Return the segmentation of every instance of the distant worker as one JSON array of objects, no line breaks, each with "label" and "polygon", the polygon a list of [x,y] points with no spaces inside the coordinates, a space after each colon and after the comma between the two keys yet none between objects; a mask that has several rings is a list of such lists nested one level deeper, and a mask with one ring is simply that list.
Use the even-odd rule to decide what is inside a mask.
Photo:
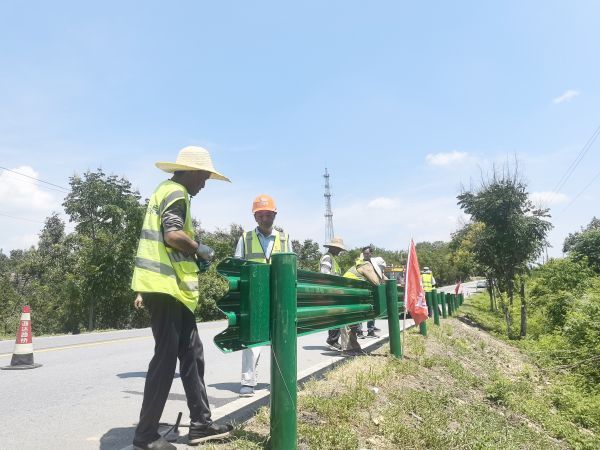
[{"label": "distant worker", "polygon": [[190,209],[190,196],[194,196],[203,188],[207,179],[230,180],[214,169],[209,152],[201,147],[186,147],[180,151],[175,163],[157,162],[156,166],[160,169],[173,174],[172,178],[161,183],[150,198],[142,227],[131,286],[138,294],[134,303],[136,308],[144,307],[149,311],[155,344],[154,355],[149,364],[146,379],[139,423],[135,431],[133,446],[135,450],[146,449],[175,450],[175,447],[158,434],[159,422],[165,406],[175,373],[178,358],[179,370],[190,411],[189,444],[195,444],[228,436],[233,428],[229,425],[218,425],[212,422],[204,378],[205,366],[202,343],[199,337],[194,313],[199,299],[198,275],[200,263],[208,264],[215,253],[212,249],[196,242]]},{"label": "distant worker", "polygon": [[[252,212],[258,225],[255,229],[243,233],[238,242],[235,252],[235,257],[257,262],[270,263],[272,254],[277,253],[291,252],[291,246],[289,237],[282,229],[273,226],[277,211],[275,203],[270,196],[262,194],[254,199],[252,207]],[[263,347],[254,347],[242,350],[242,368],[240,396],[249,397],[254,395],[254,390],[257,384],[257,367]]]},{"label": "distant worker", "polygon": [[[372,257],[370,261],[376,273],[378,280],[379,284],[383,284],[388,278],[385,274],[386,266],[385,260],[381,257]],[[381,330],[375,326],[375,320],[367,321],[367,337],[372,337],[377,338],[380,336],[375,333]]]},{"label": "distant worker", "polygon": [[[329,243],[323,245],[329,250],[320,258],[320,272],[322,273],[342,276],[341,269],[336,259],[337,256],[343,251],[347,250],[344,245],[342,237],[333,237]],[[329,346],[334,350],[341,351],[341,347],[339,343],[340,334],[341,330],[339,329],[328,330],[328,337],[326,341]]]},{"label": "distant worker", "polygon": [[436,282],[434,277],[433,276],[432,272],[429,267],[425,266],[423,269],[421,276],[424,291],[427,292],[431,292],[434,286],[436,286]]},{"label": "distant worker", "polygon": [[[385,262],[382,257],[375,259],[375,265],[371,261],[371,247],[367,246],[362,248],[361,256],[356,260],[355,265],[351,266],[349,270],[344,273],[344,277],[358,280],[367,281],[374,285],[380,285],[386,277],[383,273],[381,266],[385,267]],[[341,343],[343,354],[353,355],[364,354],[357,339],[357,335],[359,327],[358,325],[353,325],[342,330],[341,335]],[[373,329],[368,333],[372,337],[378,337]]]},{"label": "distant worker", "polygon": [[[374,284],[379,284],[384,277],[383,272],[379,273],[374,273],[373,270],[375,270],[373,264],[370,263],[372,255],[372,246],[366,246],[361,249],[361,253],[355,262],[355,265],[350,268],[344,276],[348,275],[356,279],[365,279],[364,275],[360,273],[359,267],[364,267],[373,276],[370,280],[367,276],[366,280]],[[379,337],[376,332],[381,330],[375,326],[375,320],[371,320],[367,322],[367,337],[375,338]],[[362,339],[364,338],[363,331],[360,324],[357,329],[357,336]]]}]

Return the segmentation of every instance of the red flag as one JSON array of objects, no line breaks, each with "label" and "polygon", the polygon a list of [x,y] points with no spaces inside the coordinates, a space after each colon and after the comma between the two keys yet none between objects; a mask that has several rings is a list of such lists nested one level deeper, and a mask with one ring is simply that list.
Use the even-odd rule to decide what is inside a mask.
[{"label": "red flag", "polygon": [[411,240],[408,256],[406,275],[404,302],[411,316],[417,325],[428,318],[428,310],[425,298],[425,292],[423,288],[418,260],[414,243],[412,239]]},{"label": "red flag", "polygon": [[457,283],[455,287],[455,295],[458,295],[461,290],[462,290],[461,281],[459,280],[457,280]]}]

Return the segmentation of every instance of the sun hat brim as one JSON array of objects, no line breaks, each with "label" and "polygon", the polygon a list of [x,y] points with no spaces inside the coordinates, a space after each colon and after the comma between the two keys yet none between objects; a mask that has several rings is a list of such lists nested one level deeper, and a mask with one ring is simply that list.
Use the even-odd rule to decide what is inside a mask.
[{"label": "sun hat brim", "polygon": [[169,173],[173,173],[176,171],[196,171],[200,170],[208,172],[211,174],[209,178],[212,179],[225,181],[230,182],[230,179],[218,172],[205,167],[201,167],[179,164],[167,162],[156,162],[155,165],[158,168],[164,171]]},{"label": "sun hat brim", "polygon": [[324,247],[335,247],[345,251],[347,251],[347,250],[344,246],[337,244],[329,243],[327,244],[323,244]]}]

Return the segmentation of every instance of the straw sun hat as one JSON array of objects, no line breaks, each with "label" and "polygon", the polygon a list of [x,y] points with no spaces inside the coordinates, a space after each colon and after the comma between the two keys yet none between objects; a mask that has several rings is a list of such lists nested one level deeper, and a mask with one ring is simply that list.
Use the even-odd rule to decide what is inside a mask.
[{"label": "straw sun hat", "polygon": [[333,237],[329,243],[322,245],[325,247],[336,247],[341,249],[347,251],[346,247],[344,245],[343,239],[340,237]]},{"label": "straw sun hat", "polygon": [[174,163],[168,162],[155,162],[156,167],[166,172],[172,173],[176,171],[193,171],[200,170],[212,173],[209,178],[218,180],[229,181],[231,180],[215,170],[208,150],[201,147],[193,146],[189,146],[180,150],[176,160]]}]

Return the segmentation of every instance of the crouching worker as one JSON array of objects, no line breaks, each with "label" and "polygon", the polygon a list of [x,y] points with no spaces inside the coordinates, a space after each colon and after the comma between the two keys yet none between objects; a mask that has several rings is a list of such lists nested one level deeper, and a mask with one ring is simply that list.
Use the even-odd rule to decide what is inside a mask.
[{"label": "crouching worker", "polygon": [[232,429],[232,425],[219,425],[211,421],[211,413],[204,380],[204,364],[203,346],[198,334],[194,312],[199,300],[198,277],[199,267],[210,261],[215,253],[211,249],[196,242],[190,209],[190,196],[196,195],[205,185],[206,179],[229,180],[214,169],[208,150],[198,147],[186,147],[180,151],[175,163],[157,162],[156,166],[162,170],[174,174],[172,178],[161,183],[151,196],[143,223],[132,282],[132,289],[140,294],[136,299],[134,306],[147,308],[151,319],[151,326],[155,342],[154,355],[149,364],[146,379],[139,423],[135,431],[133,446],[134,450],[176,450],[174,446],[158,433],[159,421],[163,412],[175,374],[177,359],[190,413],[189,444],[196,444],[228,436]]},{"label": "crouching worker", "polygon": [[[371,258],[371,246],[362,248],[361,257],[358,258],[355,263],[343,276],[352,279],[367,281],[374,285],[380,285],[386,278],[382,270],[385,266],[385,261],[380,257]],[[366,353],[361,348],[357,338],[359,330],[359,325],[352,325],[341,330],[341,338],[342,354],[352,356]]]}]

